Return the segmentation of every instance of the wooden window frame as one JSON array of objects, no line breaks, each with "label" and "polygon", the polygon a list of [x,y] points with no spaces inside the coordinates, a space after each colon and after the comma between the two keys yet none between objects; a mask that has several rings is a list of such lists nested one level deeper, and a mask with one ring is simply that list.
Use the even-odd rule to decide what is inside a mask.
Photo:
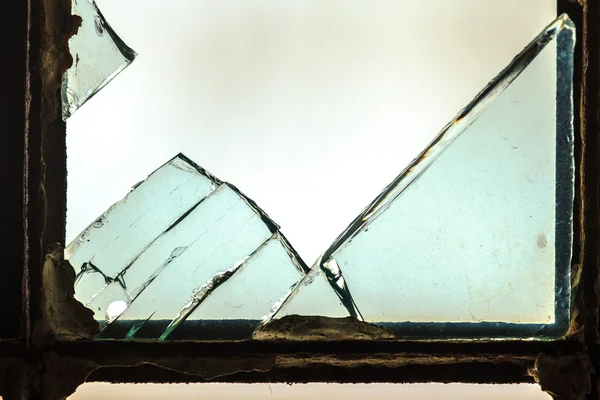
[{"label": "wooden window frame", "polygon": [[4,63],[9,69],[2,75],[4,142],[0,145],[4,194],[9,203],[1,208],[2,228],[0,280],[0,305],[3,317],[0,327],[0,394],[6,399],[64,398],[85,381],[122,382],[371,382],[448,382],[503,383],[537,382],[557,398],[578,398],[599,399],[599,336],[598,311],[600,284],[599,274],[600,112],[600,0],[558,0],[558,13],[567,12],[577,27],[574,76],[576,187],[574,218],[574,251],[572,265],[572,315],[568,335],[556,341],[516,340],[494,341],[417,341],[259,342],[251,341],[229,342],[146,342],[74,340],[66,322],[70,316],[56,306],[68,301],[65,287],[47,287],[50,279],[70,279],[51,269],[48,258],[64,247],[66,211],[66,127],[60,116],[60,78],[71,62],[67,42],[80,21],[70,13],[70,0],[24,0],[8,2],[2,29],[9,39]]}]

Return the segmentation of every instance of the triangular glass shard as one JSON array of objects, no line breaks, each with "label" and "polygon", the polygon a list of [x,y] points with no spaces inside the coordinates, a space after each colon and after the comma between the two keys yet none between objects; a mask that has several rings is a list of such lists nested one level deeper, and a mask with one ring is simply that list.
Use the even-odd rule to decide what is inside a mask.
[{"label": "triangular glass shard", "polygon": [[107,84],[131,63],[138,54],[123,42],[106,21],[97,6],[94,0],[72,0],[72,13],[81,17],[82,22],[77,33],[69,41],[69,46],[73,61],[72,65],[63,76],[62,87],[62,116],[64,121],[70,117],[73,113]]},{"label": "triangular glass shard", "polygon": [[180,154],[155,171],[144,181],[136,185],[126,197],[111,207],[77,237],[65,250],[65,256],[76,270],[75,297],[94,311],[103,328],[101,337],[122,338],[247,338],[276,301],[303,277],[308,269],[279,230],[278,226],[253,202],[232,185],[222,182],[184,156]]},{"label": "triangular glass shard", "polygon": [[[553,22],[500,73],[368,207],[357,217],[322,256],[320,266],[327,275],[333,271],[345,279],[346,289],[358,311],[348,308],[348,313],[361,316],[366,321],[392,328],[399,337],[497,337],[556,336],[564,333],[568,325],[574,184],[572,79],[573,70],[574,26],[565,14]],[[303,305],[295,303],[308,297],[299,295],[308,287],[298,286],[297,293],[289,297],[275,317],[291,308],[302,309]],[[334,291],[340,291],[331,281]]]},{"label": "triangular glass shard", "polygon": [[323,272],[317,266],[310,271],[297,286],[291,288],[291,292],[281,299],[281,303],[286,305],[279,310],[277,306],[273,311],[272,315],[267,316],[265,323],[267,323],[274,318],[278,319],[288,315],[315,316],[315,315],[336,318],[344,318],[349,316],[349,312],[343,305],[341,300],[332,289],[327,280]]}]

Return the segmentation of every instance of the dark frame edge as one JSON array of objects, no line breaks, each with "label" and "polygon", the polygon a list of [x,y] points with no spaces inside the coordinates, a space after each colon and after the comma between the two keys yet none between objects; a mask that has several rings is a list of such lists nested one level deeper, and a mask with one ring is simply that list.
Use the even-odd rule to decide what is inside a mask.
[{"label": "dark frame edge", "polygon": [[[92,361],[94,366],[87,381],[129,382],[133,383],[154,382],[334,382],[342,383],[381,382],[408,383],[412,382],[533,383],[534,379],[529,372],[540,352],[557,358],[562,353],[580,354],[584,347],[576,341],[502,341],[494,342],[474,341],[416,341],[268,342],[257,341],[219,342],[178,341],[156,345],[151,341],[107,341],[57,342],[54,349],[63,359],[77,362]],[[185,371],[176,367],[186,365]]]},{"label": "dark frame edge", "polygon": [[596,0],[583,1],[583,18],[581,38],[582,50],[580,106],[580,120],[581,154],[579,170],[580,177],[581,225],[580,261],[581,271],[582,298],[581,302],[583,313],[583,336],[591,366],[591,391],[588,398],[597,400],[600,396],[600,384],[597,371],[600,366],[599,331],[599,315],[600,291],[596,288],[600,287],[600,201],[600,40],[600,2]]}]

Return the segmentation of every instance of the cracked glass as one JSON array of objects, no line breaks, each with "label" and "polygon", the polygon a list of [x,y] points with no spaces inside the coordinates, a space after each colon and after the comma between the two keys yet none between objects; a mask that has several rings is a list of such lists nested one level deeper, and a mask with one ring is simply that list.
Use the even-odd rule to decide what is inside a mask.
[{"label": "cracked glass", "polygon": [[69,48],[73,59],[73,63],[63,76],[62,87],[62,115],[64,121],[68,118],[88,100],[92,97],[130,64],[137,56],[136,52],[126,45],[106,21],[94,0],[72,0],[72,14],[81,17],[81,22],[77,32],[69,41]]},{"label": "cracked glass", "polygon": [[433,141],[348,227],[313,266],[315,278],[296,288],[282,308],[281,315],[314,313],[312,284],[322,286],[325,277],[350,316],[394,330],[397,336],[517,336],[555,336],[564,333],[568,325],[574,183],[572,82],[574,27],[564,14],[551,24],[454,119],[441,132]]},{"label": "cracked glass", "polygon": [[200,337],[215,338],[237,338],[250,336],[285,290],[301,279],[308,269],[272,220],[252,201],[231,184],[221,181],[180,153],[135,186],[127,196],[100,216],[67,247],[65,255],[76,270],[75,297],[92,310],[103,329],[99,337],[126,338],[152,338],[159,339]]},{"label": "cracked glass", "polygon": [[[64,252],[76,272],[75,297],[93,311],[102,328],[99,338],[124,339],[246,339],[273,321],[305,316],[352,319],[378,325],[399,338],[406,337],[554,337],[563,333],[568,323],[573,191],[574,186],[572,81],[574,28],[567,16],[561,16],[545,29],[443,129],[423,151],[354,220],[309,268],[279,229],[278,225],[251,199],[230,183],[223,182],[181,153],[159,168],[83,230]],[[320,221],[314,221],[313,228],[318,231]]]},{"label": "cracked glass", "polygon": [[198,397],[198,393],[207,398],[218,400],[233,399],[260,400],[267,398],[274,400],[321,400],[335,398],[346,398],[354,400],[364,398],[375,400],[404,399],[426,399],[443,398],[449,400],[470,400],[477,399],[500,400],[510,399],[515,400],[550,400],[551,396],[542,391],[537,384],[493,384],[433,383],[401,384],[378,383],[364,384],[309,383],[292,385],[284,383],[252,384],[228,383],[174,383],[163,385],[154,383],[118,384],[99,382],[90,382],[80,386],[75,393],[67,399],[72,400],[94,400],[100,397],[121,400],[136,398],[151,400],[170,398],[190,399]]}]

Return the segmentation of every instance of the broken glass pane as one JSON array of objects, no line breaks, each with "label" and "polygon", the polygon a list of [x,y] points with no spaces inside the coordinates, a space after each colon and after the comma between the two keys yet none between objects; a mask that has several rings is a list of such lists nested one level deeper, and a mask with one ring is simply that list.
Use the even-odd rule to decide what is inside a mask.
[{"label": "broken glass pane", "polygon": [[[267,316],[265,322],[269,322],[275,315],[277,310],[276,318],[280,318],[287,315],[316,315],[328,317],[339,318],[348,317],[348,312],[342,302],[330,286],[323,272],[318,268],[312,268],[310,272],[305,275],[298,285],[291,288],[289,292],[281,299],[281,303],[287,302],[285,306],[278,312],[278,305],[274,307],[273,312]],[[288,301],[288,297],[294,295],[293,301]]]},{"label": "broken glass pane", "polygon": [[216,188],[221,183],[217,179],[181,155],[179,155],[161,167],[140,183],[122,200],[115,204],[78,235],[67,248],[65,255],[70,261],[78,275],[90,271],[99,271],[107,276],[115,276],[123,267],[136,261],[142,251],[151,243],[167,228],[177,226],[181,217]]},{"label": "broken glass pane", "polygon": [[[76,270],[75,297],[93,310],[104,329],[102,337],[137,338],[143,337],[166,338],[187,333],[190,327],[202,326],[213,320],[222,320],[221,325],[229,336],[238,331],[249,337],[273,304],[292,286],[302,279],[308,269],[278,230],[278,226],[249,199],[233,186],[222,182],[180,154],[154,172],[80,234],[66,249],[65,256]],[[202,334],[202,329],[193,329],[197,336]]]},{"label": "broken glass pane", "polygon": [[137,54],[123,42],[106,21],[97,6],[94,0],[72,0],[72,13],[81,17],[81,24],[76,35],[69,40],[69,47],[73,60],[73,64],[63,76],[62,87],[62,108],[63,120],[67,119],[80,107],[130,64],[135,58]]},{"label": "broken glass pane", "polygon": [[[327,250],[314,268],[321,270],[351,316],[394,329],[399,336],[539,336],[560,334],[567,327],[569,316],[569,281],[574,184],[572,90],[574,28],[567,16],[561,16],[545,30],[445,128],[434,140],[349,226]],[[295,313],[306,315],[314,314],[314,305],[301,294],[311,286],[299,285],[283,304],[280,316]]]},{"label": "broken glass pane", "polygon": [[[220,286],[203,301],[200,296],[194,296],[186,306],[169,325],[161,335],[161,339],[200,339],[204,338],[231,339],[249,338],[255,329],[262,321],[262,317],[289,287],[293,287],[305,273],[306,269],[297,259],[285,239],[277,232],[251,255],[235,266],[234,272],[225,285]],[[209,328],[210,335],[202,337],[201,334]]]},{"label": "broken glass pane", "polygon": [[132,339],[242,339],[251,337],[257,326],[263,327],[275,319],[309,315],[327,318],[351,317],[392,329],[398,337],[540,337],[561,335],[568,322],[572,216],[574,185],[572,81],[574,28],[566,16],[558,18],[515,58],[349,226],[309,270],[273,222],[259,207],[232,185],[222,182],[181,154],[158,169],[88,227],[66,248],[66,256],[77,272],[75,296],[94,311],[103,328],[100,337]]}]

